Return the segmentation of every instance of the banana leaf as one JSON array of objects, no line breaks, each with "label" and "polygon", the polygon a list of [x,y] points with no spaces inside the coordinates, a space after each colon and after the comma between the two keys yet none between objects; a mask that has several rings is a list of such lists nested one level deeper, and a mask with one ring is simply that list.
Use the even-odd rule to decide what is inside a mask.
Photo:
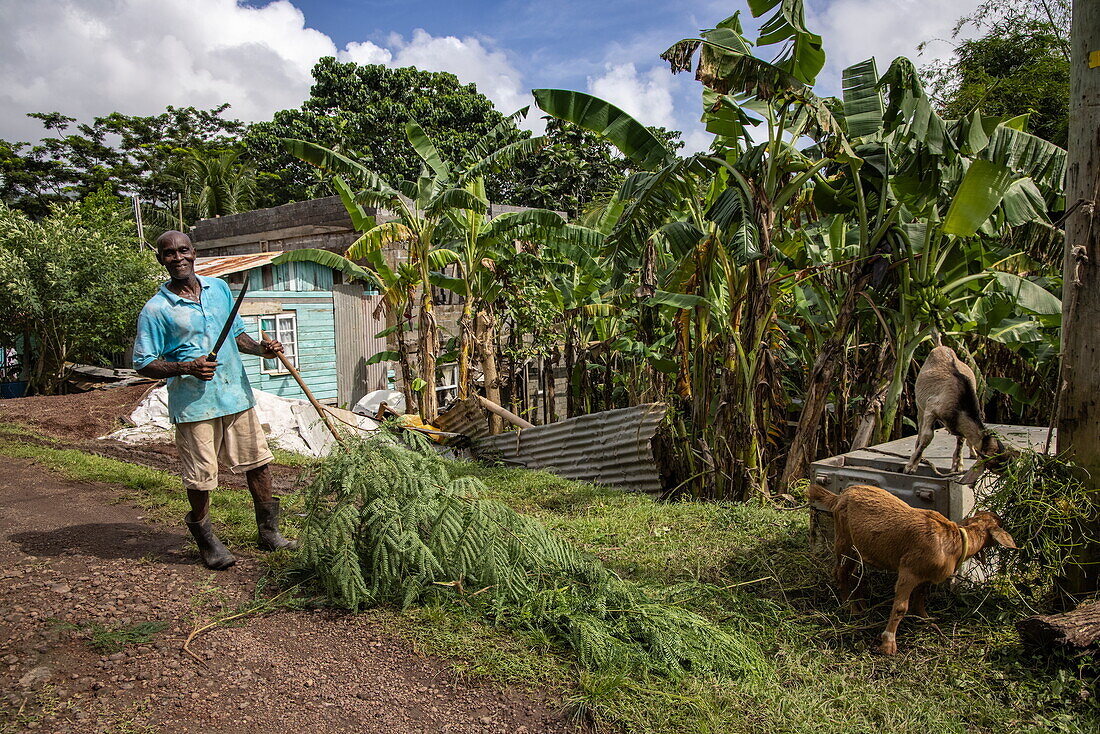
[{"label": "banana leaf", "polygon": [[844,69],[842,76],[843,82],[843,101],[844,116],[849,137],[853,138],[876,134],[882,128],[884,108],[881,92],[878,88],[879,79],[874,57]]},{"label": "banana leaf", "polygon": [[981,159],[972,162],[961,182],[950,205],[942,227],[944,233],[964,237],[970,237],[977,233],[978,229],[986,222],[1001,202],[1013,179],[1013,172],[1006,166]]},{"label": "banana leaf", "polygon": [[349,278],[375,284],[380,287],[384,285],[374,273],[359,266],[350,260],[333,252],[311,248],[304,248],[284,252],[271,261],[275,265],[292,262],[312,262],[341,272]]},{"label": "banana leaf", "polygon": [[642,168],[648,170],[656,169],[676,158],[650,130],[619,108],[599,98],[582,92],[557,89],[534,89],[532,93],[540,109],[555,117],[572,122],[603,137],[614,145],[628,158]]}]

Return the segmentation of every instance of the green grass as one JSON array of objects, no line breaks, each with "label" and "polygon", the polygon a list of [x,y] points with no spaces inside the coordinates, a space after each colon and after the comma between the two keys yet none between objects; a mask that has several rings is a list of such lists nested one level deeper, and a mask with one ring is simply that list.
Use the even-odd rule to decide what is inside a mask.
[{"label": "green grass", "polygon": [[[146,511],[151,519],[173,525],[180,525],[189,508],[179,475],[73,449],[57,448],[58,440],[45,438],[19,425],[0,422],[0,455],[32,461],[67,479],[116,485],[124,491],[118,500],[132,503]],[[216,530],[227,545],[241,549],[255,547],[256,527],[251,497],[247,490],[220,487],[211,494],[211,514]],[[283,497],[283,528],[292,536],[296,535],[301,519],[297,515],[300,504],[298,493]]]},{"label": "green grass", "polygon": [[988,588],[939,589],[929,599],[936,626],[909,618],[901,625],[899,656],[887,659],[873,652],[887,619],[893,576],[874,572],[871,583],[875,607],[865,617],[852,619],[840,606],[831,578],[831,559],[810,554],[806,512],[724,503],[659,503],[646,496],[606,490],[536,472],[455,463],[454,472],[477,476],[489,487],[491,496],[539,519],[570,540],[598,556],[610,568],[730,628],[751,633],[770,654],[774,673],[763,685],[746,681],[720,687],[700,680],[686,686],[660,681],[614,680],[581,674],[572,701],[577,707],[631,731],[848,732],[1100,731],[1100,710],[1087,696],[1097,683],[1097,669],[1035,656],[1021,646],[1012,623],[1031,612]]},{"label": "green grass", "polygon": [[284,466],[300,468],[306,468],[313,465],[319,461],[317,458],[282,449],[272,446],[271,450],[276,463]]},{"label": "green grass", "polygon": [[128,626],[121,626],[108,628],[97,624],[90,626],[89,646],[103,654],[116,653],[130,645],[144,644],[152,641],[154,635],[162,631],[168,627],[168,623],[163,621],[147,621]]},{"label": "green grass", "polygon": [[[696,678],[674,684],[655,676],[639,679],[589,674],[535,633],[504,633],[480,623],[460,607],[446,603],[402,612],[383,608],[365,612],[376,624],[410,639],[422,651],[447,656],[461,674],[491,677],[562,698],[571,714],[588,719],[600,728],[636,732],[831,732],[859,734],[870,732],[1094,732],[1100,730],[1100,709],[1089,695],[1096,690],[1097,669],[1088,662],[1036,655],[1021,646],[1012,623],[1031,612],[992,586],[934,591],[928,603],[937,625],[906,618],[899,633],[900,655],[889,659],[873,652],[886,621],[892,576],[876,573],[871,577],[873,607],[865,617],[852,618],[840,608],[831,578],[830,560],[809,554],[806,512],[722,503],[659,503],[648,497],[607,490],[537,472],[454,463],[452,473],[478,476],[488,487],[490,496],[537,518],[626,578],[644,584],[653,594],[696,611],[731,630],[750,633],[765,650],[771,667],[765,680],[717,684]],[[118,484],[153,515],[177,523],[185,508],[176,476],[72,451],[31,445],[0,428],[0,453],[34,459],[69,477]],[[215,494],[215,517],[223,522],[228,538],[250,543],[255,531],[246,492],[220,491]]]}]

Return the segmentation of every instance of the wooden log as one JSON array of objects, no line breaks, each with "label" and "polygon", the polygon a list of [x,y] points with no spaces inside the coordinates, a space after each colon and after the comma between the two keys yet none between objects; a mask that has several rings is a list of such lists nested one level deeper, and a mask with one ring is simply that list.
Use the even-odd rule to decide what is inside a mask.
[{"label": "wooden log", "polygon": [[478,395],[477,398],[480,404],[487,410],[492,413],[501,417],[522,429],[529,428],[534,428],[533,424],[482,396]]},{"label": "wooden log", "polygon": [[1067,648],[1082,649],[1092,647],[1095,651],[1100,637],[1100,602],[1093,602],[1082,605],[1071,611],[1059,614],[1033,616],[1018,622],[1016,626],[1024,642],[1037,646],[1059,645]]}]

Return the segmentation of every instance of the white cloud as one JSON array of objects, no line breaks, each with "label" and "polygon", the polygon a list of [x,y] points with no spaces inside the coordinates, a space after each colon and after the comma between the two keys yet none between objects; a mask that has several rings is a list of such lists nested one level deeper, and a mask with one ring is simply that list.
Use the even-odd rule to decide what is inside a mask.
[{"label": "white cloud", "polygon": [[[309,93],[312,67],[320,56],[337,56],[340,60],[453,72],[463,83],[473,83],[506,115],[531,102],[527,86],[504,52],[477,38],[435,37],[419,29],[407,40],[394,33],[383,46],[366,40],[349,43],[340,51],[326,34],[307,27],[302,11],[289,0],[277,0],[261,7],[239,5],[236,0],[63,0],[53,3],[0,0],[0,76],[5,80],[0,92],[0,139],[33,141],[44,133],[39,121],[25,117],[25,112],[58,111],[83,121],[115,111],[140,115],[161,113],[167,105],[209,108],[228,101],[232,106],[229,115],[247,121],[267,119],[277,110],[299,106]],[[543,124],[534,113],[527,124],[536,129]]]},{"label": "white cloud", "polygon": [[616,105],[645,125],[678,128],[673,102],[673,78],[666,68],[655,66],[644,72],[639,72],[633,63],[607,64],[604,74],[596,77],[588,77],[587,88],[590,93]]},{"label": "white cloud", "polygon": [[350,42],[339,55],[339,60],[343,62],[353,62],[361,65],[376,64],[390,64],[393,57],[392,52],[369,41],[362,42]]},{"label": "white cloud", "polygon": [[520,72],[512,65],[504,52],[486,47],[479,39],[470,37],[460,39],[454,36],[434,37],[422,29],[417,29],[408,41],[396,34],[391,35],[390,44],[395,50],[391,67],[414,66],[423,70],[452,72],[464,83],[474,83],[479,91],[491,100],[499,111],[507,115],[532,102],[528,87],[524,85]]},{"label": "white cloud", "polygon": [[[814,2],[807,3],[809,27],[822,35],[827,58],[826,66],[819,78],[827,93],[838,93],[840,88],[840,73],[846,67],[874,56],[880,73],[884,73],[895,57],[907,56],[919,66],[952,56],[951,32],[959,17],[970,14],[982,0],[832,0],[825,8]],[[930,42],[918,58],[917,46],[926,41]]]},{"label": "white cloud", "polygon": [[708,132],[699,125],[694,125],[695,129],[687,129],[683,134],[684,147],[678,153],[685,156],[701,152],[707,152],[714,139],[714,135]]},{"label": "white cloud", "polygon": [[167,105],[209,107],[228,101],[233,105],[230,114],[245,120],[265,119],[275,110],[300,104],[311,85],[310,69],[319,56],[336,54],[334,43],[324,34],[306,27],[302,12],[286,0],[259,7],[240,6],[233,0],[69,0],[51,3],[33,3],[0,0],[0,75],[5,81],[0,93],[0,138],[33,140],[43,132],[38,122],[24,117],[25,112],[57,110],[84,120],[116,110],[130,114],[155,114]]}]

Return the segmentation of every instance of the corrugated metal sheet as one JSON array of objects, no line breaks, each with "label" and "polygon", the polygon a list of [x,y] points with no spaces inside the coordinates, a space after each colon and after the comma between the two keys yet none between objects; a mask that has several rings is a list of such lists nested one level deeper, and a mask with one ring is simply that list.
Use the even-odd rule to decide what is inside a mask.
[{"label": "corrugated metal sheet", "polygon": [[445,412],[438,415],[435,424],[441,429],[448,432],[461,434],[474,439],[486,438],[490,436],[486,413],[475,398],[467,398],[466,400],[456,402]]},{"label": "corrugated metal sheet", "polygon": [[335,322],[336,366],[338,400],[339,404],[353,405],[367,393],[387,387],[387,371],[390,363],[365,364],[368,358],[386,349],[386,339],[374,336],[385,328],[385,321],[373,317],[381,296],[365,295],[362,284],[332,285]]},{"label": "corrugated metal sheet", "polygon": [[519,463],[531,469],[544,469],[563,477],[631,490],[658,493],[664,489],[653,449],[653,440],[668,408],[664,404],[654,403],[629,408],[601,412],[491,437],[476,442],[477,450],[498,450],[505,460]]},{"label": "corrugated metal sheet", "polygon": [[[197,258],[195,264],[195,272],[206,277],[218,277],[270,264],[282,252],[266,252],[252,254]],[[255,286],[259,286],[258,282]]]}]

